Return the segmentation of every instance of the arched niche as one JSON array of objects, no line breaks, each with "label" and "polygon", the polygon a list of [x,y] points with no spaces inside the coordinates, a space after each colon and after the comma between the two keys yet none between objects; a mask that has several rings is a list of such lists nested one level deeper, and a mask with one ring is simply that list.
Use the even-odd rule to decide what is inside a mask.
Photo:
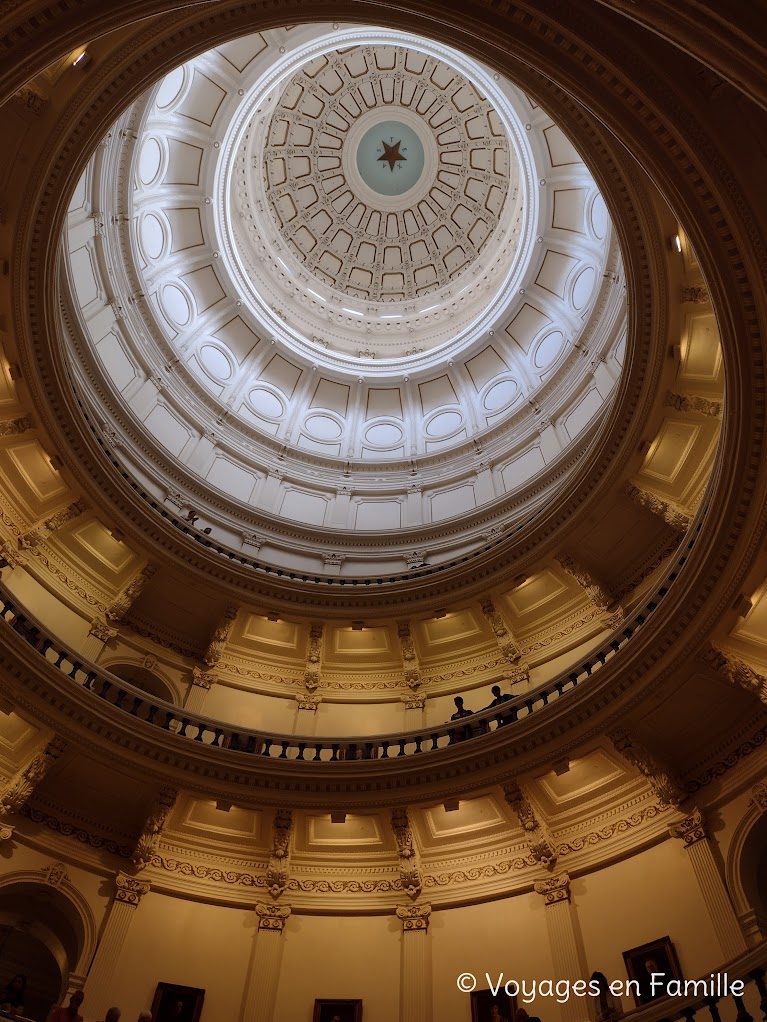
[{"label": "arched niche", "polygon": [[171,682],[156,671],[151,670],[142,664],[122,662],[103,664],[107,670],[121,680],[142,691],[156,699],[175,705],[179,705],[179,698]]},{"label": "arched niche", "polygon": [[767,786],[760,783],[754,786],[752,797],[747,810],[737,827],[728,854],[726,866],[726,879],[736,912],[749,943],[756,944],[767,936]]},{"label": "arched niche", "polygon": [[68,987],[71,977],[85,975],[95,952],[97,940],[97,925],[91,908],[86,899],[69,880],[64,865],[57,863],[40,871],[21,871],[0,876],[0,928],[4,927],[6,934],[25,934],[30,940],[44,945],[59,972],[60,994]]}]

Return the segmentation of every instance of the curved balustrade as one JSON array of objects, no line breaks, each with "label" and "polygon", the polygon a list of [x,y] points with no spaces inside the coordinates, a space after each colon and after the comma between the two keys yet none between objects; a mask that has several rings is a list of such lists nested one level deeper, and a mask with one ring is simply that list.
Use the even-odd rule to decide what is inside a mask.
[{"label": "curved balustrade", "polygon": [[314,762],[329,762],[388,759],[427,753],[465,742],[474,741],[501,727],[513,728],[515,722],[540,711],[584,682],[616,655],[646,623],[668,592],[683,566],[700,528],[700,520],[688,535],[683,550],[650,599],[584,660],[563,672],[552,680],[503,703],[502,707],[476,712],[469,717],[398,734],[344,738],[328,738],[278,734],[241,728],[194,714],[157,699],[87,662],[66,648],[37,621],[18,607],[0,587],[0,617],[5,624],[28,642],[38,653],[73,682],[82,686],[109,704],[152,726],[191,741],[259,756]]}]

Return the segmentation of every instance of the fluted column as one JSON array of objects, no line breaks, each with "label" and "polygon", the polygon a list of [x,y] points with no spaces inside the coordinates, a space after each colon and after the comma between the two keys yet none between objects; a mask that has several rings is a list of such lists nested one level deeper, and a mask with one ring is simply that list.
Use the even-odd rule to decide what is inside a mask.
[{"label": "fluted column", "polygon": [[291,912],[291,906],[260,903],[255,906],[259,922],[253,941],[244,996],[240,1016],[240,1022],[272,1022],[278,986],[283,950],[283,928]]},{"label": "fluted column", "polygon": [[431,975],[431,951],[428,939],[428,926],[431,909],[431,905],[407,905],[397,907],[397,916],[402,924],[401,987],[400,1004],[400,1022],[431,1022],[433,1013],[432,1006]]},{"label": "fluted column", "polygon": [[707,910],[712,922],[722,954],[721,960],[727,962],[746,951],[746,942],[714,856],[702,813],[696,808],[691,814],[669,828],[670,835],[682,841],[700,889]]},{"label": "fluted column", "polygon": [[150,885],[119,871],[115,878],[116,890],[106,923],[85,983],[84,990],[89,1017],[102,1018],[111,1005],[113,973],[118,963],[127,934],[135,912],[142,898],[150,890]]},{"label": "fluted column", "polygon": [[[570,890],[570,878],[566,872],[535,882],[534,890],[544,897],[547,928],[555,977],[573,982],[588,977],[577,926],[576,907],[571,903]],[[580,1022],[588,1017],[584,999],[573,997],[560,1006],[562,1022]]]}]

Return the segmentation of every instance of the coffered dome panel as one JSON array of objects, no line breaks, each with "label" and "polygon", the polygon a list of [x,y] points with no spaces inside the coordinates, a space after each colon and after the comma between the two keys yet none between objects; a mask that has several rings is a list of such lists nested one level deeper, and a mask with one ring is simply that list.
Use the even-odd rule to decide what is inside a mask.
[{"label": "coffered dome panel", "polygon": [[[386,574],[425,560],[435,564],[485,544],[489,530],[504,530],[545,504],[593,438],[622,371],[627,318],[621,257],[605,206],[590,173],[560,127],[519,89],[454,50],[387,30],[306,26],[242,39],[236,65],[225,47],[207,52],[173,73],[128,109],[94,156],[69,210],[65,271],[76,376],[92,419],[119,438],[120,460],[153,500],[193,510],[219,543],[239,551],[253,542],[265,562],[319,572],[341,544],[347,552],[343,574]],[[436,546],[428,530],[449,521]]]}]

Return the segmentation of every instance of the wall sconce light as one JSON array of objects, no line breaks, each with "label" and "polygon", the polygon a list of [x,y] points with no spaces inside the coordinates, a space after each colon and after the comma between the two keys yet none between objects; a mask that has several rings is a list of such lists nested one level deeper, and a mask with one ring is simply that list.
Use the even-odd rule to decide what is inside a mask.
[{"label": "wall sconce light", "polygon": [[218,800],[215,804],[216,810],[227,813],[231,811],[233,804],[230,802],[222,800]]},{"label": "wall sconce light", "polygon": [[82,69],[86,68],[92,61],[92,56],[84,49],[73,61],[73,66]]},{"label": "wall sconce light", "polygon": [[570,768],[570,759],[566,756],[552,762],[552,769],[557,776],[561,776],[569,772]]},{"label": "wall sconce light", "polygon": [[343,824],[346,822],[347,814],[345,811],[333,811],[330,813],[331,823],[336,824]]},{"label": "wall sconce light", "polygon": [[443,804],[445,812],[451,812],[458,811],[460,807],[460,802],[457,797],[445,800],[444,804]]},{"label": "wall sconce light", "polygon": [[59,471],[63,466],[63,462],[61,458],[58,454],[53,454],[49,459],[49,463],[55,471]]},{"label": "wall sconce light", "polygon": [[753,605],[751,599],[741,592],[736,599],[733,605],[733,609],[737,612],[739,617],[746,617],[751,610]]},{"label": "wall sconce light", "polygon": [[678,253],[682,253],[682,245],[680,236],[677,233],[674,238],[674,245]]},{"label": "wall sconce light", "polygon": [[352,630],[357,631],[362,631],[364,628],[364,622],[362,621],[356,620],[351,622],[351,626]]},{"label": "wall sconce light", "polygon": [[439,609],[434,612],[435,619],[444,619],[447,615],[447,609]]},{"label": "wall sconce light", "polygon": [[267,620],[272,621],[270,622],[275,622],[279,621],[279,614],[275,611],[269,611],[266,615]]}]

